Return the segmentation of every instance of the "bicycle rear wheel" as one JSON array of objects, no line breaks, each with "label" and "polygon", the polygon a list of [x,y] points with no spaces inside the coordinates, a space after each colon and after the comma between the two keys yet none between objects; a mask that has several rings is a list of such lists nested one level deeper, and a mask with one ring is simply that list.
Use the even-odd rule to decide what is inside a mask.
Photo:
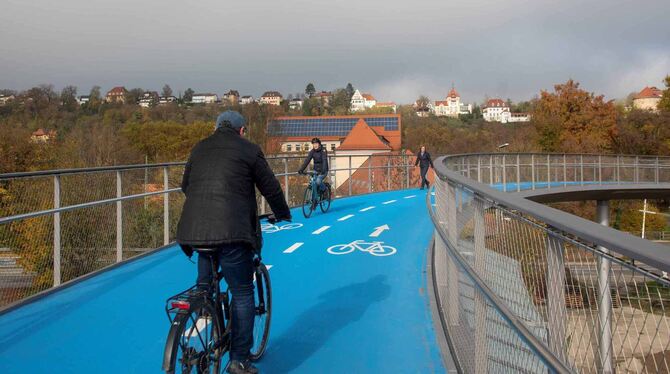
[{"label": "bicycle rear wheel", "polygon": [[322,212],[325,213],[329,210],[331,203],[332,193],[330,184],[326,183],[325,184],[326,189],[325,190],[322,194],[322,198],[320,202],[320,207]]},{"label": "bicycle rear wheel", "polygon": [[313,211],[314,206],[313,205],[313,201],[312,190],[311,186],[307,186],[306,190],[305,190],[303,203],[302,208],[303,214],[305,218],[309,218],[311,215]]},{"label": "bicycle rear wheel", "polygon": [[221,369],[221,359],[227,346],[221,339],[219,326],[220,322],[212,305],[207,302],[185,312],[178,313],[169,331],[164,353],[163,370],[170,374],[183,373],[219,373]]},{"label": "bicycle rear wheel", "polygon": [[[269,273],[266,266],[261,262],[257,268],[256,275],[255,312],[256,312],[254,323],[254,342],[250,352],[250,360],[255,361],[259,359],[264,353],[266,349],[268,341],[271,322],[272,310],[272,293]],[[261,297],[263,302],[261,304]]]}]

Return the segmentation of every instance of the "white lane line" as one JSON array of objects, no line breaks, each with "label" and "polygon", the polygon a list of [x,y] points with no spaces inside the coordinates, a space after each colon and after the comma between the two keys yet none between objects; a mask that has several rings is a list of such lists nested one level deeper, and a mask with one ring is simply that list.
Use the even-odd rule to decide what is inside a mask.
[{"label": "white lane line", "polygon": [[291,253],[298,249],[300,247],[305,243],[302,242],[297,242],[288,248],[283,251],[283,253]]},{"label": "white lane line", "polygon": [[198,337],[198,333],[203,336],[206,329],[209,324],[210,324],[211,320],[209,317],[200,317],[196,322],[194,329],[189,328],[183,333],[183,337],[187,339],[196,338]]},{"label": "white lane line", "polygon": [[324,226],[312,232],[313,235],[317,235],[329,229],[332,226]]},{"label": "white lane line", "polygon": [[405,196],[404,199],[410,199],[416,197],[416,195],[408,195],[410,196]]},{"label": "white lane line", "polygon": [[266,268],[269,270],[274,266],[272,265],[266,265]]},{"label": "white lane line", "polygon": [[344,216],[338,219],[338,221],[344,221],[354,216],[353,214],[349,214],[349,215]]},{"label": "white lane line", "polygon": [[384,202],[381,204],[385,205],[394,203],[398,200],[392,200]]},{"label": "white lane line", "polygon": [[375,208],[375,206],[371,206],[364,208],[358,211],[360,212],[364,212]]},{"label": "white lane line", "polygon": [[[268,271],[274,266],[272,265],[267,265],[266,263],[266,267]],[[253,278],[253,282],[256,282],[256,274],[254,271]]]}]

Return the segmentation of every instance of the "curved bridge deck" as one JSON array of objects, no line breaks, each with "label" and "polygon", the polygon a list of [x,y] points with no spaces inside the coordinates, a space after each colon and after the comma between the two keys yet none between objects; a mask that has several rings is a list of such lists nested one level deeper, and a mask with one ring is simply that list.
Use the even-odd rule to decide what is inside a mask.
[{"label": "curved bridge deck", "polygon": [[[267,373],[420,372],[445,372],[432,320],[427,289],[426,257],[433,230],[426,208],[425,191],[407,190],[359,196],[335,201],[327,214],[317,212],[308,220],[298,211],[294,211],[295,222],[303,225],[297,228],[265,233],[264,263],[269,264],[274,296],[274,313],[268,350],[258,366]],[[163,344],[169,325],[163,309],[166,298],[190,286],[195,278],[195,265],[187,260],[175,246],[103,273],[8,313],[0,317],[0,360],[3,373],[34,372],[160,373]],[[357,240],[372,242],[379,241],[398,250],[394,255],[381,257],[359,250],[343,255],[330,255],[326,249],[334,245],[351,243]]]}]

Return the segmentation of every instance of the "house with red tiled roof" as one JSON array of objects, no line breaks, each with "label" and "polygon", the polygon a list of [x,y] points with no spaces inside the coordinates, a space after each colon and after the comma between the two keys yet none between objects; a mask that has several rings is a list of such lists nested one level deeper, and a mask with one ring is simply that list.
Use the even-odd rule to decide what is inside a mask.
[{"label": "house with red tiled roof", "polygon": [[358,90],[356,90],[352,96],[351,101],[351,105],[350,107],[352,112],[363,111],[367,109],[375,107],[376,103],[376,99],[372,95],[368,93],[362,93]]},{"label": "house with red tiled roof", "polygon": [[39,130],[34,131],[31,135],[31,141],[34,143],[45,143],[52,139],[56,138],[56,131],[54,130],[46,130],[42,128],[37,129]]},{"label": "house with red tiled roof", "polygon": [[[401,120],[399,115],[352,115],[347,116],[279,117],[268,122],[268,142],[267,147],[268,153],[284,153],[307,152],[310,148],[310,142],[313,137],[318,137],[321,141],[324,148],[338,157],[332,161],[331,170],[349,168],[350,162],[353,169],[358,168],[372,155],[380,153],[397,152],[401,150]],[[333,172],[332,178],[336,188],[348,178],[348,170]]]},{"label": "house with red tiled roof", "polygon": [[125,103],[125,98],[128,91],[127,91],[125,87],[121,86],[117,86],[108,91],[106,95],[105,100],[110,103]]},{"label": "house with red tiled roof", "polygon": [[636,109],[656,111],[658,110],[658,105],[660,102],[663,94],[662,90],[655,87],[646,87],[636,95],[633,100],[633,107]]}]

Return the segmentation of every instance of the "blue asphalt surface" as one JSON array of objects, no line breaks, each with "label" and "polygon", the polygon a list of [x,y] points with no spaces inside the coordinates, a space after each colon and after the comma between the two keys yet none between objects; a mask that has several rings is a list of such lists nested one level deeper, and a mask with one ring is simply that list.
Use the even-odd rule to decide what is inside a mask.
[{"label": "blue asphalt surface", "polygon": [[[294,210],[294,222],[304,224],[300,228],[265,234],[264,263],[269,264],[274,298],[274,312],[268,350],[258,366],[265,373],[385,373],[444,372],[431,316],[426,288],[426,252],[432,233],[432,225],[426,210],[425,191],[407,190],[367,195],[336,200],[327,215],[317,211],[309,220]],[[92,278],[0,317],[0,373],[159,373],[165,339],[169,326],[163,307],[168,297],[188,287],[195,281],[196,267],[173,247]],[[349,243],[355,240],[382,241],[398,250],[393,256],[377,257],[360,250],[344,255],[330,255],[326,249],[332,245]],[[391,227],[376,239],[368,236],[385,223]],[[290,254],[283,251],[298,242],[305,243]],[[312,233],[323,226],[331,226],[319,234]],[[342,221],[337,220],[348,215],[354,216]],[[371,205],[374,209],[360,212]]]}]

